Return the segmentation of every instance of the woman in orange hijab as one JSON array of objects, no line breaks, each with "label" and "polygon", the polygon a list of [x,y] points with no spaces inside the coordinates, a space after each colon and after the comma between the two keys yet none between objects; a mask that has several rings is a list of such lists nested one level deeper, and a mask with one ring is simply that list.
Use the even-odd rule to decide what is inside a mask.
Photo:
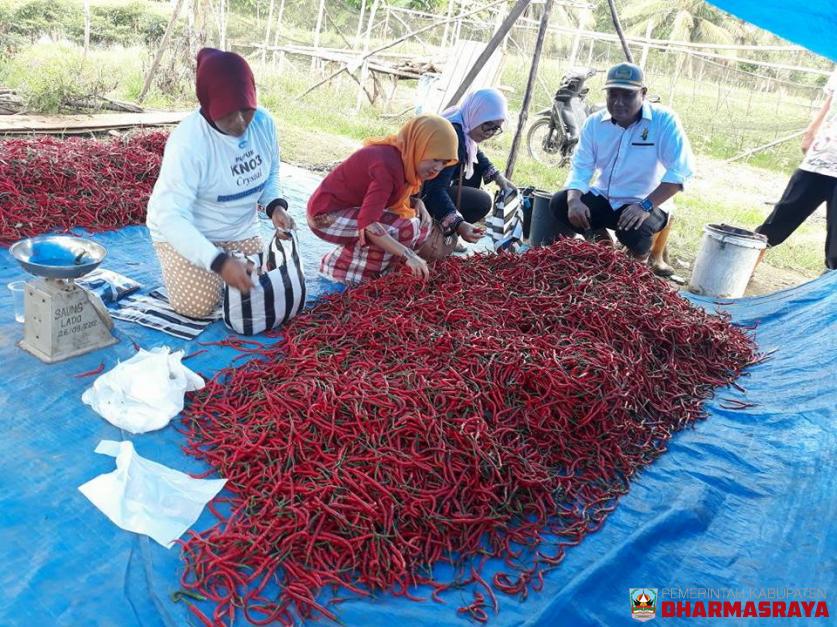
[{"label": "woman in orange hijab", "polygon": [[428,237],[432,222],[421,200],[415,197],[424,181],[434,178],[443,168],[456,163],[458,141],[452,125],[442,117],[434,115],[422,115],[408,121],[396,135],[366,140],[365,146],[351,155],[325,178],[309,200],[307,211],[308,223],[315,235],[338,246],[322,258],[319,273],[333,280],[343,283],[356,283],[379,276],[401,260],[415,276],[429,277],[427,263],[415,253]]}]

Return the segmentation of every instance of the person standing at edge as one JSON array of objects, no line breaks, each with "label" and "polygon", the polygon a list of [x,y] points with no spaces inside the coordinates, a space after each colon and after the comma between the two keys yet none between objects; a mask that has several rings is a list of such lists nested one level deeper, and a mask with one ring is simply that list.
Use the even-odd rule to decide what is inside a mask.
[{"label": "person standing at edge", "polygon": [[835,69],[825,87],[826,99],[822,107],[809,126],[803,138],[802,149],[805,157],[790,179],[780,201],[776,204],[772,213],[755,231],[767,236],[770,248],[781,244],[825,201],[827,209],[826,224],[825,264],[828,269],[837,269],[837,101],[834,97],[834,92],[837,88],[837,69]]}]

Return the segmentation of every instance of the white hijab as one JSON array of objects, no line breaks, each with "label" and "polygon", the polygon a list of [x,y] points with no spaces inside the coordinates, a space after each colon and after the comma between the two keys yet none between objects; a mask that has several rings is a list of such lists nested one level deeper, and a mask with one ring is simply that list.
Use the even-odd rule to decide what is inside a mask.
[{"label": "white hijab", "polygon": [[471,93],[466,96],[458,107],[451,107],[440,114],[451,122],[462,126],[465,137],[467,158],[463,165],[465,178],[473,177],[474,165],[477,161],[478,144],[469,135],[470,131],[486,122],[497,120],[505,121],[508,116],[507,102],[503,94],[495,89],[490,88],[479,90]]}]

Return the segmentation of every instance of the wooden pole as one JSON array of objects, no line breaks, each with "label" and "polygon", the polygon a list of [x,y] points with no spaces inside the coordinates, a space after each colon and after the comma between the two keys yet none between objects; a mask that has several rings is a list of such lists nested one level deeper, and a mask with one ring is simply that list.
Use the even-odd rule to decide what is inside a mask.
[{"label": "wooden pole", "polygon": [[455,0],[448,0],[448,4],[446,14],[446,19],[445,26],[441,43],[441,47],[444,49],[447,48],[448,40],[448,35],[451,23],[450,21],[452,17],[453,13],[453,9]]},{"label": "wooden pole", "polygon": [[264,47],[261,52],[261,62],[263,66],[265,62],[265,56],[267,47],[270,42],[270,33],[273,20],[273,16],[275,3],[275,0],[270,0],[268,16],[266,21],[264,43]]},{"label": "wooden pole", "polygon": [[747,157],[772,147],[799,137],[805,134],[806,129],[802,129],[766,144],[757,147],[746,151],[726,160],[725,163],[731,163]]},{"label": "wooden pole", "polygon": [[366,12],[367,0],[362,0],[361,9],[355,37],[355,41],[358,42],[360,39],[363,28],[364,17]]},{"label": "wooden pole", "polygon": [[577,59],[581,43],[581,34],[583,29],[580,20],[572,41],[569,62],[568,66],[571,68],[575,66]]},{"label": "wooden pole", "polygon": [[[279,37],[285,8],[285,0],[281,0],[279,11],[274,32],[274,47],[278,46]],[[275,49],[272,53],[271,63],[274,64],[276,60],[276,53]],[[280,55],[280,69],[282,60],[284,60],[284,51]]]},{"label": "wooden pole", "polygon": [[648,54],[650,49],[649,42],[652,32],[653,22],[649,19],[646,26],[645,40],[646,40],[645,44],[643,45],[641,57],[639,65],[644,71],[646,66]]},{"label": "wooden pole", "polygon": [[219,41],[220,39],[219,47],[222,51],[226,49],[226,39],[227,21],[226,16],[227,12],[226,7],[226,0],[219,0],[219,14],[220,32]]},{"label": "wooden pole", "polygon": [[[319,49],[321,32],[324,14],[325,4],[325,0],[320,0],[313,41],[313,46],[315,50]],[[317,58],[312,56],[311,63],[311,70],[313,73],[317,66]]]},{"label": "wooden pole", "polygon": [[608,2],[614,27],[619,38],[626,58],[629,63],[635,63],[631,52],[629,48],[620,22],[618,16],[614,0],[608,0]]},{"label": "wooden pole", "polygon": [[517,126],[511,148],[505,172],[506,178],[511,179],[513,175],[518,151],[525,128],[528,116],[528,109],[531,101],[533,89],[537,75],[541,54],[553,5],[553,0],[546,0],[542,14],[528,79]]},{"label": "wooden pole", "polygon": [[363,54],[359,79],[358,83],[359,87],[356,100],[356,110],[360,109],[365,91],[365,83],[368,77],[368,64],[366,61],[368,55],[370,44],[372,31],[377,11],[381,0],[374,0],[373,4],[371,8],[367,25],[364,41]]},{"label": "wooden pole", "polygon": [[386,39],[389,29],[389,23],[391,12],[391,8],[387,2],[385,5],[386,13],[381,33],[381,39]]},{"label": "wooden pole", "polygon": [[192,59],[194,59],[198,51],[206,45],[208,34],[208,24],[210,9],[209,4],[209,0],[195,0],[193,7],[193,13],[194,37],[190,51]]},{"label": "wooden pole", "polygon": [[[518,0],[500,27],[494,34],[467,74],[444,108],[448,108],[456,105],[495,51],[497,47],[529,4],[531,0]],[[551,8],[553,1],[547,0]]]},{"label": "wooden pole", "polygon": [[138,98],[138,104],[142,103],[151,85],[154,76],[159,66],[164,52],[174,28],[178,16],[184,0],[177,0],[173,12],[156,53],[151,66],[148,72],[142,89]]},{"label": "wooden pole", "polygon": [[85,58],[89,49],[91,20],[89,0],[84,0],[83,4],[84,22],[84,45],[83,54]]}]

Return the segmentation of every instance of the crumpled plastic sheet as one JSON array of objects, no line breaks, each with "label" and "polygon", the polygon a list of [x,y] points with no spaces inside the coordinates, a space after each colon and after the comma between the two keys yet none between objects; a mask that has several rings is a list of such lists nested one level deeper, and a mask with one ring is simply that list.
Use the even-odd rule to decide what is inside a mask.
[{"label": "crumpled plastic sheet", "polygon": [[[120,441],[104,440],[95,448],[95,453],[115,457],[116,469],[112,472],[99,475],[78,487],[80,491],[105,515],[116,525],[126,530],[147,535],[166,548],[171,548],[176,540],[197,520],[206,503],[213,499],[226,483],[226,479],[198,479],[145,458],[137,454],[130,440]],[[106,545],[102,554],[108,554]]]},{"label": "crumpled plastic sheet", "polygon": [[148,351],[140,348],[135,355],[121,362],[111,369],[98,376],[90,387],[81,395],[81,400],[110,423],[133,434],[141,434],[168,426],[170,420],[183,410],[186,393],[202,389],[205,383],[202,378],[193,372],[181,361],[184,356],[183,351],[172,351],[167,347],[156,347]]}]

